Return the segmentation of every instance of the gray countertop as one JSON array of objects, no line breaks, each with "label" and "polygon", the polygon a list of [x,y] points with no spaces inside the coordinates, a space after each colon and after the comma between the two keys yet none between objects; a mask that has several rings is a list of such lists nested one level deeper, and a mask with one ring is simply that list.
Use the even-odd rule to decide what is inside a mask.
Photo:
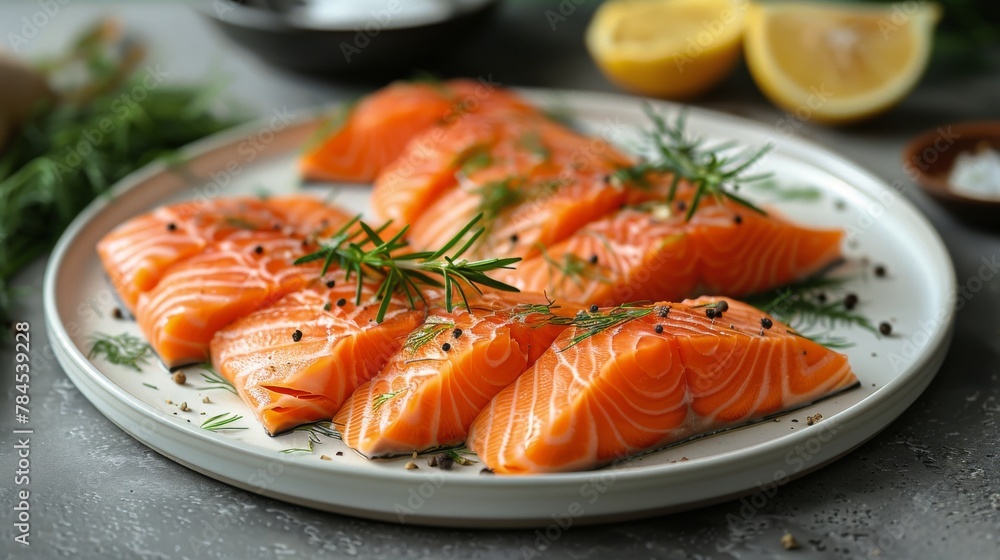
[{"label": "gray countertop", "polygon": [[[42,315],[41,280],[46,263],[40,259],[15,280],[24,291],[16,318],[30,323],[33,342],[31,484],[31,547],[12,543],[15,457],[11,429],[15,391],[11,375],[3,375],[0,486],[2,551],[8,558],[309,558],[322,556],[372,558],[788,558],[1000,558],[1000,280],[990,281],[958,312],[954,342],[945,364],[928,390],[907,412],[874,439],[828,467],[784,486],[760,508],[735,501],[680,514],[618,524],[569,529],[544,550],[535,530],[483,531],[435,529],[394,525],[329,514],[253,495],[193,472],[161,456],[119,430],[78,392],[49,353]],[[154,60],[174,81],[221,74],[229,83],[229,94],[262,114],[284,106],[293,109],[344,99],[364,90],[296,76],[265,65],[229,43],[190,10],[176,5],[80,4],[63,6],[23,49],[33,54],[53,51],[101,13],[113,13],[151,42]],[[983,258],[993,259],[1000,250],[1000,234],[968,229],[915,189],[899,163],[904,140],[922,130],[957,120],[1000,117],[1000,73],[957,76],[940,67],[901,106],[885,116],[860,126],[833,130],[802,122],[796,133],[837,151],[889,182],[900,181],[906,194],[939,229],[952,255],[960,285],[976,274]],[[595,69],[582,47],[582,32],[597,1],[584,2],[553,30],[544,12],[560,3],[508,2],[495,29],[447,62],[448,74],[490,75],[503,84],[614,91]],[[765,102],[743,69],[698,105],[741,114],[776,127],[784,116]],[[27,2],[0,6],[0,38],[18,31],[42,4]],[[12,372],[13,344],[10,337],[0,350],[0,370]],[[805,548],[788,552],[778,542],[785,529],[793,532]]]}]

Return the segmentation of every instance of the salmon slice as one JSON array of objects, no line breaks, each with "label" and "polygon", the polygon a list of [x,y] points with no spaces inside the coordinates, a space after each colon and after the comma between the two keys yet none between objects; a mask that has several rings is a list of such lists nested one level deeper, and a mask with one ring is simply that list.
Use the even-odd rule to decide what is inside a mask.
[{"label": "salmon slice", "polygon": [[[581,326],[566,330],[526,373],[497,395],[472,424],[467,444],[497,473],[524,474],[591,469],[675,442],[756,420],[807,404],[857,384],[846,357],[793,333],[757,309],[727,298],[703,298],[676,304],[662,303],[647,307],[605,309],[597,314],[606,317],[618,312],[620,321],[585,338]],[[725,301],[729,307],[720,318],[708,319],[705,306]],[[761,326],[764,319],[772,322],[770,329]]]},{"label": "salmon slice", "polygon": [[[174,367],[208,360],[210,341],[215,332],[237,319],[273,303],[285,294],[301,288],[320,275],[321,263],[315,262],[304,265],[293,265],[295,259],[317,248],[313,243],[272,230],[265,230],[211,244],[200,253],[167,269],[159,283],[151,290],[140,295],[136,306],[138,323],[153,348],[167,367]],[[330,212],[329,228],[340,227],[336,220],[347,218],[336,212]]]},{"label": "salmon slice", "polygon": [[333,271],[321,280],[315,279],[304,289],[286,295],[270,306],[251,313],[217,332],[210,343],[213,366],[235,385],[241,397],[253,411],[267,432],[274,435],[303,424],[332,418],[355,389],[381,370],[389,357],[398,350],[409,333],[425,318],[423,309],[411,309],[405,297],[394,296],[382,323],[375,322],[379,304],[372,299],[376,286],[367,283],[362,286],[362,305],[355,305],[356,283],[345,281],[343,271]]},{"label": "salmon slice", "polygon": [[[439,175],[451,178],[451,184],[426,208],[427,199],[417,193],[430,191],[426,178],[411,176],[411,193],[407,202],[408,212],[399,216],[417,215],[409,234],[410,241],[417,247],[436,247],[446,242],[466,223],[479,213],[484,214],[487,233],[472,253],[481,257],[500,255],[528,257],[538,253],[538,244],[549,245],[566,238],[585,224],[617,209],[626,199],[627,191],[607,180],[612,172],[630,163],[630,159],[605,143],[594,144],[594,140],[580,135],[558,124],[538,118],[508,118],[497,124],[494,143],[483,148],[484,166],[470,173],[457,174],[453,169]],[[439,165],[447,167],[449,159],[441,156]]]},{"label": "salmon slice", "polygon": [[535,111],[528,104],[515,94],[487,82],[459,79],[438,84],[398,82],[368,96],[347,111],[336,129],[303,155],[300,161],[300,171],[306,179],[328,181],[370,182],[386,166],[398,157],[412,138],[430,128],[455,121],[470,113]]},{"label": "salmon slice", "polygon": [[545,291],[552,297],[609,306],[638,301],[679,300],[700,293],[723,293],[737,297],[772,289],[815,274],[841,258],[842,231],[801,227],[791,223],[772,210],[765,216],[731,202],[719,203],[704,200],[690,221],[685,223],[683,212],[662,213],[657,210],[628,208],[589,224],[561,243],[548,247],[541,255],[519,263],[515,270],[499,270],[495,275],[497,279],[526,291]]},{"label": "salmon slice", "polygon": [[579,306],[551,308],[543,296],[528,294],[488,294],[470,302],[472,313],[461,307],[447,313],[442,303],[432,304],[432,310],[423,325],[409,335],[401,350],[391,357],[384,370],[367,384],[359,388],[336,416],[334,422],[347,445],[369,458],[391,456],[459,444],[464,441],[471,422],[496,393],[512,382],[544,352],[564,327],[548,322],[553,313],[572,314]]},{"label": "salmon slice", "polygon": [[[96,248],[106,271],[126,307],[133,312],[140,294],[154,288],[169,267],[203,251],[209,244],[231,238],[252,236],[258,231],[277,229],[291,235],[309,236],[318,233],[323,227],[324,220],[329,221],[333,210],[315,198],[306,196],[288,196],[265,200],[248,197],[231,197],[191,201],[163,207],[125,222],[102,238]],[[342,216],[338,213],[335,221],[342,221]]]}]

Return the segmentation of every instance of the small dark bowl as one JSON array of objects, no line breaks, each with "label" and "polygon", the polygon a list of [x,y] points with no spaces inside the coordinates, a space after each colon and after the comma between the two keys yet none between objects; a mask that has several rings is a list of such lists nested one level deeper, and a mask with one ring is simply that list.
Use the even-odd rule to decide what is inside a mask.
[{"label": "small dark bowl", "polygon": [[398,77],[399,73],[419,67],[450,48],[454,49],[483,30],[497,12],[501,0],[483,0],[480,4],[441,20],[426,23],[408,22],[402,16],[378,19],[374,16],[363,25],[333,26],[315,26],[289,16],[289,10],[305,2],[301,0],[203,0],[194,4],[199,12],[208,18],[233,41],[248,49],[269,63],[304,73],[337,78],[368,78]]},{"label": "small dark bowl", "polygon": [[1000,152],[1000,121],[972,121],[941,126],[917,136],[905,148],[903,154],[903,165],[908,175],[928,193],[962,220],[981,227],[1000,228],[1000,198],[992,199],[970,197],[953,191],[948,179],[957,155],[966,152],[975,152],[985,144]]}]

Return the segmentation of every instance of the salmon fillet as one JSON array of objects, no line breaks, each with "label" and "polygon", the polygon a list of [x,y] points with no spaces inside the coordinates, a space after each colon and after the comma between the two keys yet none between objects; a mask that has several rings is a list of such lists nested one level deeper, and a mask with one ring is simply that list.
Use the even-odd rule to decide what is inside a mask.
[{"label": "salmon fillet", "polygon": [[[660,303],[653,306],[599,310],[598,315],[620,314],[622,321],[592,333],[579,326],[566,330],[526,373],[498,394],[473,422],[467,443],[494,472],[518,474],[587,470],[696,436],[751,422],[782,411],[803,406],[858,383],[845,356],[795,334],[757,309],[727,298],[702,298],[677,304]],[[707,308],[723,301],[729,307],[720,318],[708,319]]]}]

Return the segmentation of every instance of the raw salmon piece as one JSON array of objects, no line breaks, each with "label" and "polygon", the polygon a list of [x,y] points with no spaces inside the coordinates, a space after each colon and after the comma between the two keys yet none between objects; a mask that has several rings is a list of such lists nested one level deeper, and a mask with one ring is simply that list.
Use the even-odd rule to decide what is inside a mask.
[{"label": "raw salmon piece", "polygon": [[371,182],[385,166],[398,157],[412,138],[430,128],[455,122],[467,114],[495,112],[534,112],[533,108],[515,94],[487,83],[470,80],[452,80],[439,84],[398,82],[368,96],[346,112],[337,128],[300,159],[300,171],[306,179],[328,181]]},{"label": "raw salmon piece", "polygon": [[358,389],[333,420],[346,444],[368,458],[391,456],[459,444],[464,441],[471,422],[496,393],[509,384],[537,359],[564,328],[547,322],[553,313],[574,313],[579,306],[549,308],[545,297],[529,294],[489,294],[471,301],[472,313],[460,307],[448,313],[440,302],[435,305],[424,324],[410,334],[400,351],[391,357],[383,372]]},{"label": "raw salmon piece", "polygon": [[[566,330],[526,373],[497,395],[473,423],[467,443],[494,472],[517,474],[586,470],[622,460],[636,454],[696,436],[758,420],[779,412],[800,407],[858,383],[846,357],[793,333],[751,306],[723,298],[703,298],[678,304],[661,303],[645,308],[618,308],[627,320],[583,339],[580,326]],[[704,305],[722,301],[729,305],[722,318],[708,319]],[[764,317],[774,322],[769,330],[761,325]],[[606,307],[601,314],[615,313]]]},{"label": "raw salmon piece", "polygon": [[254,412],[267,432],[273,435],[306,423],[331,419],[356,388],[381,370],[389,357],[399,349],[407,335],[423,321],[424,311],[410,309],[406,297],[394,296],[382,323],[375,322],[379,302],[371,300],[376,286],[366,283],[362,292],[362,305],[355,305],[355,281],[345,281],[343,271],[333,271],[321,280],[315,279],[304,289],[286,295],[270,306],[251,313],[217,332],[210,343],[214,368],[235,384],[240,396]]},{"label": "raw salmon piece", "polygon": [[421,210],[409,233],[409,240],[417,247],[436,247],[446,242],[466,223],[480,212],[484,213],[487,232],[472,254],[482,257],[504,255],[527,257],[537,254],[539,244],[550,245],[567,237],[584,225],[617,209],[627,198],[626,190],[608,181],[609,174],[631,161],[606,143],[593,144],[593,139],[579,135],[558,124],[537,118],[518,121],[507,118],[499,140],[489,148],[490,163],[447,190],[427,208],[421,208],[422,202],[418,197],[410,198],[410,208]]},{"label": "raw salmon piece", "polygon": [[317,262],[295,266],[292,261],[317,247],[300,239],[288,237],[277,231],[258,231],[246,236],[227,240],[210,245],[202,252],[169,268],[155,288],[140,295],[137,305],[137,321],[150,343],[166,366],[174,367],[207,360],[210,341],[215,332],[239,318],[272,304],[284,295],[300,288],[320,275],[321,263]]},{"label": "raw salmon piece", "polygon": [[685,223],[683,212],[666,213],[628,208],[589,224],[561,243],[549,247],[539,256],[519,263],[516,269],[496,271],[497,279],[526,291],[546,291],[551,297],[594,303],[605,306],[637,301],[678,300],[701,292],[724,293],[737,297],[772,289],[815,274],[839,259],[843,231],[801,227],[791,223],[772,210],[765,216],[731,202],[719,204],[704,200],[690,221]]},{"label": "raw salmon piece", "polygon": [[191,201],[162,207],[127,221],[102,238],[97,247],[98,253],[115,288],[130,311],[134,311],[139,295],[155,287],[166,270],[171,266],[201,252],[208,244],[230,238],[253,235],[254,231],[275,229],[304,236],[318,233],[323,227],[323,221],[331,219],[331,213],[336,213],[337,221],[342,221],[341,214],[311,196],[289,196],[264,200],[248,197],[232,197]]}]

